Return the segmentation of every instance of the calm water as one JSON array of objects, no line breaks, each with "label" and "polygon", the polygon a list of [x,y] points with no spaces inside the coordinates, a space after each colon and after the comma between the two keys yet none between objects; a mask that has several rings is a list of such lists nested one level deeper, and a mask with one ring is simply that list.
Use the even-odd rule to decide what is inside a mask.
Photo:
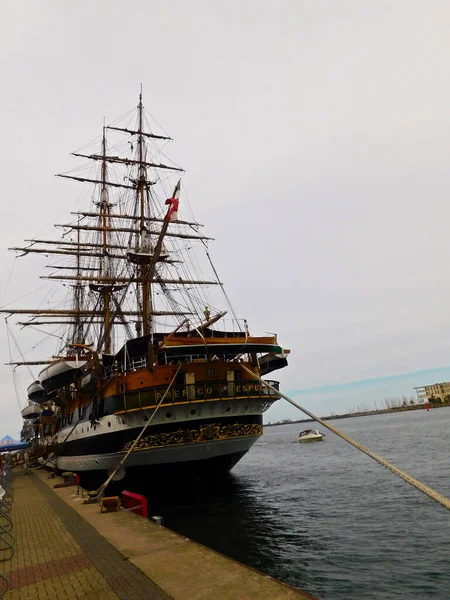
[{"label": "calm water", "polygon": [[[201,487],[197,485],[171,490],[168,498],[158,499],[150,493],[153,509],[164,516],[168,527],[233,558],[311,593],[324,600],[403,599],[429,598],[444,600],[450,599],[450,513],[329,432],[323,443],[297,444],[297,432],[310,424],[266,427],[264,435],[226,481]],[[332,421],[334,425],[433,488],[450,497],[450,408]]]}]

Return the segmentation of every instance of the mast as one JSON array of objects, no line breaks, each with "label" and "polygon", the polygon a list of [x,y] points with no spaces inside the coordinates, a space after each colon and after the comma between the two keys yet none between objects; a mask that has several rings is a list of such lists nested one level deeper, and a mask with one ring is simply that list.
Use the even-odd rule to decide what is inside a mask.
[{"label": "mast", "polygon": [[[143,115],[142,92],[142,87],[139,98],[138,111],[139,124],[138,131],[138,146],[139,168],[138,188],[137,191],[140,210],[140,248],[141,252],[145,251],[149,243],[148,235],[146,225],[145,202],[145,197],[147,185],[146,168],[144,161]],[[150,316],[152,308],[151,286],[147,275],[148,267],[146,264],[142,264],[140,269],[142,293],[142,328],[144,336],[151,333],[152,327]]]},{"label": "mast", "polygon": [[[133,127],[104,126],[96,151],[75,152],[74,156],[98,162],[97,173],[59,174],[65,178],[93,184],[95,190],[92,208],[72,213],[77,216],[74,222],[54,225],[64,230],[61,240],[27,239],[28,245],[12,248],[22,256],[35,253],[53,256],[56,260],[48,265],[54,272],[41,278],[69,283],[72,290],[70,309],[11,309],[3,312],[30,315],[23,325],[71,324],[67,342],[79,344],[93,338],[97,351],[113,354],[117,330],[119,337],[132,337],[130,324],[135,323],[137,337],[153,335],[157,322],[162,321],[162,329],[180,327],[180,323],[203,322],[203,314],[211,309],[219,314],[214,304],[217,293],[212,290],[203,291],[203,287],[222,286],[219,280],[207,277],[201,262],[197,262],[194,245],[207,247],[205,242],[213,239],[199,232],[201,225],[194,220],[178,220],[178,205],[181,185],[179,180],[169,198],[164,184],[174,173],[184,171],[164,155],[159,143],[172,140],[168,135],[158,135],[145,130],[147,126],[141,88]],[[132,141],[124,141],[107,148],[106,128],[132,137]]]},{"label": "mast", "polygon": [[[102,146],[102,154],[103,158],[101,166],[101,175],[102,185],[100,203],[100,219],[102,230],[102,247],[103,255],[101,262],[100,277],[109,277],[108,241],[107,236],[108,229],[109,199],[107,185],[106,140],[106,128],[104,123],[103,129]],[[109,286],[102,286],[101,291],[103,299],[104,323],[104,351],[107,355],[111,353],[111,314],[110,305],[111,299],[110,295],[111,291]]]},{"label": "mast", "polygon": [[[83,285],[80,280],[75,283],[75,307],[76,313],[75,321],[74,336],[73,343],[78,343],[76,344],[84,343],[83,334],[83,322],[80,315],[82,307],[82,293]],[[78,230],[77,235],[77,245],[76,268],[77,276],[81,277],[81,257],[79,252],[80,244],[80,230]]]}]

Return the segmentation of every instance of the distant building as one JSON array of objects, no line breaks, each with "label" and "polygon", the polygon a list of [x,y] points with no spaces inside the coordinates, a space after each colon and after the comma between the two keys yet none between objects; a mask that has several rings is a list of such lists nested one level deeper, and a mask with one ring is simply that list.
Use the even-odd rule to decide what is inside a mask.
[{"label": "distant building", "polygon": [[425,386],[417,387],[415,388],[419,401],[431,401],[450,402],[450,382],[443,382]]}]

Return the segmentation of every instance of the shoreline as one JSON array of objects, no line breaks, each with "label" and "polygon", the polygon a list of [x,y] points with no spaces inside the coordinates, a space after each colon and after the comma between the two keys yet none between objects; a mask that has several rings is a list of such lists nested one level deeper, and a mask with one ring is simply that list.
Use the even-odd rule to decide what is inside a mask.
[{"label": "shoreline", "polygon": [[[321,417],[323,421],[350,418],[386,414],[419,410],[426,410],[426,404],[419,404],[417,405],[413,405],[403,406],[386,409],[382,409],[366,411]],[[273,426],[286,425],[299,423],[318,422],[308,417],[307,419],[293,420],[281,421],[273,423],[264,424],[264,427],[269,427]],[[441,408],[450,406],[450,402],[447,403],[429,404],[429,409]]]}]

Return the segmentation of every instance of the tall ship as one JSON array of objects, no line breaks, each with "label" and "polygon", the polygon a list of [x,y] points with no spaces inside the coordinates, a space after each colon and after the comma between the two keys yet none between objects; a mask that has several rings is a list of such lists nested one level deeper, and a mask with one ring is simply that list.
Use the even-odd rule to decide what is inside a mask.
[{"label": "tall ship", "polygon": [[268,379],[269,389],[242,367],[261,377],[286,366],[288,350],[283,350],[274,334],[254,335],[247,320],[238,320],[209,254],[210,239],[193,216],[180,181],[185,171],[166,157],[165,151],[171,139],[151,118],[143,106],[141,93],[137,107],[104,129],[96,142],[73,154],[81,164],[74,170],[57,176],[81,185],[80,197],[85,209],[78,208],[67,221],[55,225],[61,236],[28,239],[22,247],[10,248],[20,256],[39,254],[49,258],[48,273],[43,278],[52,281],[51,295],[37,308],[8,307],[1,312],[20,317],[19,326],[35,334],[40,351],[50,339],[59,345],[46,355],[29,357],[21,353],[10,361],[14,368],[25,365],[30,373],[22,438],[52,460],[60,470],[81,473],[112,472],[127,453],[125,468],[141,475],[154,468],[166,473],[175,467],[187,473],[219,474],[230,470],[249,450],[263,432],[263,414],[278,398],[278,382]]}]

